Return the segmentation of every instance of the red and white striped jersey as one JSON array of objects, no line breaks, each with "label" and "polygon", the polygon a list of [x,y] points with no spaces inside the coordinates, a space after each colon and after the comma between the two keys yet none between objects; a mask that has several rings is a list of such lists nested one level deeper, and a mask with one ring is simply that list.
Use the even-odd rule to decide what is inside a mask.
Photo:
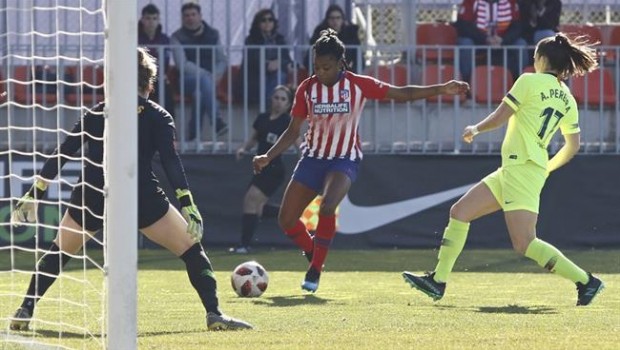
[{"label": "red and white striped jersey", "polygon": [[461,4],[459,10],[459,20],[475,22],[478,29],[488,34],[494,34],[488,31],[495,24],[496,35],[502,36],[506,31],[512,22],[519,20],[520,16],[517,0],[498,0],[494,1],[484,0],[464,0]]},{"label": "red and white striped jersey", "polygon": [[319,82],[316,76],[310,77],[301,83],[296,92],[292,108],[291,115],[296,118],[308,118],[309,126],[302,145],[302,151],[305,156],[320,159],[330,159],[341,158],[353,160],[362,160],[361,143],[358,132],[359,120],[367,99],[381,99],[385,98],[390,85],[374,78],[345,71],[341,76],[337,83],[330,87],[326,86]]}]

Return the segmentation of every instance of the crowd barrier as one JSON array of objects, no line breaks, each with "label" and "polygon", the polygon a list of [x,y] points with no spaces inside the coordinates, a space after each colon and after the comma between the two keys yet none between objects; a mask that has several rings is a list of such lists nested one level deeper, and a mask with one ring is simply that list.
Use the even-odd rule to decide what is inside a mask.
[{"label": "crowd barrier", "polygon": [[[357,47],[358,62],[365,62],[356,72],[374,76],[395,85],[439,83],[451,79],[461,79],[460,64],[463,53],[469,50],[475,58],[471,65],[471,93],[466,96],[433,98],[407,103],[396,103],[388,101],[368,101],[360,123],[362,146],[366,153],[454,153],[495,154],[499,152],[503,130],[484,134],[471,144],[462,143],[460,137],[463,127],[480,120],[494,110],[519,74],[533,71],[530,60],[533,47],[501,47],[491,60],[491,47],[419,45],[415,47],[400,45],[387,45],[371,47]],[[183,63],[160,70],[158,96],[161,102],[167,93],[172,94],[175,104],[171,111],[176,120],[180,153],[233,153],[252,133],[252,122],[259,113],[268,109],[265,88],[266,63],[252,68],[242,64],[250,49],[257,49],[262,63],[268,50],[285,48],[293,59],[293,66],[278,73],[282,82],[294,86],[312,74],[312,64],[303,61],[310,46],[270,47],[227,46],[222,48],[227,55],[226,70],[214,82],[214,93],[209,97],[218,107],[209,111],[189,125],[189,120],[201,101],[192,94],[195,90],[202,99],[206,98],[198,83],[193,87],[186,84]],[[12,58],[0,72],[0,88],[9,92],[0,103],[0,124],[9,127],[2,130],[8,136],[0,138],[0,148],[53,150],[57,142],[57,135],[49,130],[57,127],[69,129],[85,108],[103,99],[103,70],[101,65],[60,59],[53,62]],[[574,78],[567,81],[578,102],[582,132],[582,153],[620,153],[619,132],[620,107],[617,102],[620,98],[620,46],[598,46],[600,68],[584,77]],[[258,69],[261,81],[260,99],[256,104],[249,101],[246,81],[249,72]],[[218,135],[208,118],[222,117],[229,126],[228,133]],[[501,61],[518,52],[519,72],[511,72]],[[552,152],[562,145],[561,135],[556,135],[550,145]],[[174,47],[158,46],[159,56],[169,55]],[[199,130],[197,138],[189,140],[189,128]],[[41,128],[34,131],[22,129],[33,125]],[[205,48],[196,46],[189,50]]]}]

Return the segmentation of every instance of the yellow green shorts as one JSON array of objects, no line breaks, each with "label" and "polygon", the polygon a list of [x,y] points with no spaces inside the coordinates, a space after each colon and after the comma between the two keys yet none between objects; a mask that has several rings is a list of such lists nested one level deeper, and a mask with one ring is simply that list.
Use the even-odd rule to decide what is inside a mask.
[{"label": "yellow green shorts", "polygon": [[482,181],[488,186],[496,199],[504,211],[523,210],[527,210],[535,213],[539,213],[539,206],[540,194],[546,180],[547,174],[544,168],[532,162],[528,161],[526,164],[512,165],[499,168],[494,172],[485,177]]}]

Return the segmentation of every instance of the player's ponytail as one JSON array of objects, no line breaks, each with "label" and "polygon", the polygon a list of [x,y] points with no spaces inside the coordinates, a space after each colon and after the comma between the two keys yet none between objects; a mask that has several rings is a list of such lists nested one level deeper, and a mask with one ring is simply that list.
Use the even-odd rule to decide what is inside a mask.
[{"label": "player's ponytail", "polygon": [[136,50],[138,50],[138,88],[140,92],[149,92],[153,89],[157,76],[157,70],[156,59],[148,53],[147,49],[140,47]]},{"label": "player's ponytail", "polygon": [[599,43],[589,43],[586,37],[580,36],[572,40],[563,33],[557,33],[555,36],[543,39],[538,43],[536,53],[546,58],[550,68],[558,73],[558,78],[563,80],[575,75],[583,75],[597,68],[598,64],[595,51],[592,46]]},{"label": "player's ponytail", "polygon": [[322,30],[319,37],[312,47],[314,51],[316,56],[331,56],[338,60],[342,62],[344,69],[349,69],[348,65],[345,58],[345,47],[341,40],[339,39],[336,31],[330,28]]}]

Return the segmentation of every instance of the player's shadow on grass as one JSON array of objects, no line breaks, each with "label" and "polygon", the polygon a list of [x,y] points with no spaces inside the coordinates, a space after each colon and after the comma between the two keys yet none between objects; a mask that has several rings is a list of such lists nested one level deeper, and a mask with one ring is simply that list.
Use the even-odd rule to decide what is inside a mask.
[{"label": "player's shadow on grass", "polygon": [[[86,335],[82,333],[78,333],[69,331],[65,331],[61,332],[54,330],[43,330],[39,329],[34,332],[38,335],[37,336],[45,338],[54,338],[77,339],[81,339],[100,338],[101,334],[94,333],[92,334]],[[206,328],[201,330],[199,329],[189,330],[167,331],[138,332],[138,337],[146,337],[163,336],[177,334],[181,334],[198,333],[205,332]]]},{"label": "player's shadow on grass", "polygon": [[508,306],[494,307],[495,306],[480,307],[475,311],[481,313],[494,313],[517,314],[557,314],[557,312],[554,308],[543,306],[530,306],[510,305],[506,305]]},{"label": "player's shadow on grass", "polygon": [[[87,334],[68,331],[63,331],[61,332],[54,330],[36,329],[35,333],[37,336],[45,338],[72,339],[81,339],[100,338],[102,334],[95,333]],[[20,333],[15,333],[18,334]]]},{"label": "player's shadow on grass", "polygon": [[302,305],[321,305],[326,304],[331,301],[330,299],[320,298],[315,295],[311,294],[307,294],[303,295],[298,295],[276,296],[264,298],[257,299],[253,301],[255,305],[262,305],[276,307],[290,307]]}]

